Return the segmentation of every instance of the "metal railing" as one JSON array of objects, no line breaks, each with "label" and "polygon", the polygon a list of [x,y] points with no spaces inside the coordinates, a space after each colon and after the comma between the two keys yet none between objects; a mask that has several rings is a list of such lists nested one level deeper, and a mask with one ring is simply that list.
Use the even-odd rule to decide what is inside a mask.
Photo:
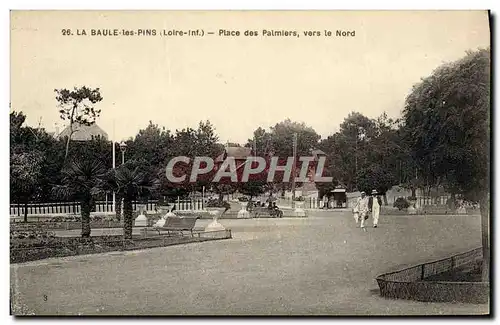
[{"label": "metal railing", "polygon": [[[15,216],[19,217],[24,216],[26,210],[28,216],[45,215],[55,215],[59,214],[72,215],[79,215],[81,212],[81,204],[78,202],[57,202],[53,203],[31,203],[25,206],[24,204],[10,204],[10,216]],[[202,210],[204,206],[204,203],[202,199],[198,199],[184,200],[179,198],[174,202],[170,203],[170,205],[175,205],[176,210],[182,211],[189,210]],[[95,207],[92,212],[99,213],[113,213],[113,201],[95,201]],[[151,200],[146,203],[142,203],[136,200],[132,203],[134,211],[138,211],[141,204],[148,211],[157,211],[157,201]]]},{"label": "metal railing", "polygon": [[482,260],[482,248],[477,248],[470,251],[439,260],[410,267],[400,270],[380,275],[376,279],[380,289],[381,296],[388,298],[405,299],[416,300],[420,301],[461,302],[484,303],[488,301],[489,295],[489,282],[475,282],[437,281],[426,281],[427,278],[462,267],[467,265],[473,268],[479,267]]}]

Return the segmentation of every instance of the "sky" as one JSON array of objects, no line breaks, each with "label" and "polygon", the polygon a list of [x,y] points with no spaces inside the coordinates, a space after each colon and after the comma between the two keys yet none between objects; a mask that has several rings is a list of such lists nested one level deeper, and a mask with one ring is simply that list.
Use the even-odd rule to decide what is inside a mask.
[{"label": "sky", "polygon": [[[117,141],[132,137],[150,121],[171,130],[197,126],[200,120],[210,120],[221,140],[244,144],[258,126],[268,128],[287,118],[310,125],[324,138],[334,133],[350,112],[356,111],[374,119],[385,111],[391,118],[399,116],[412,86],[443,63],[459,59],[469,50],[488,47],[490,39],[487,11],[367,11],[247,12],[89,11],[84,12],[28,11],[11,11],[11,110],[22,111],[27,115],[27,125],[36,126],[40,123],[49,131],[54,131],[57,122],[61,131],[65,122],[60,120],[54,89],[88,86],[101,89],[103,100],[95,106],[103,110],[96,123]],[[135,31],[142,29],[156,29],[156,36],[91,36],[91,29],[113,29]],[[185,30],[203,29],[205,36],[159,36],[161,30]],[[259,32],[257,37],[218,36],[219,29]],[[261,36],[263,29],[297,31],[300,37]],[[355,32],[352,37],[334,37],[337,30]],[[304,31],[320,31],[322,36],[305,37]],[[333,36],[324,36],[325,29],[333,32]],[[69,28],[73,35],[62,35]],[[76,35],[85,29],[87,36]]]}]

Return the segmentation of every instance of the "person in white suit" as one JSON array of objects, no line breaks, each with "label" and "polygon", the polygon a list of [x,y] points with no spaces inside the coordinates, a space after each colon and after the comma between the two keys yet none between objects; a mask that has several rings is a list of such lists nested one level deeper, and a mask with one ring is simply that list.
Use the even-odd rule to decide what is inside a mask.
[{"label": "person in white suit", "polygon": [[377,195],[377,191],[373,189],[371,194],[372,194],[369,199],[369,209],[371,213],[373,220],[373,227],[377,229],[379,218],[380,212],[380,208],[382,204],[381,198]]},{"label": "person in white suit", "polygon": [[369,207],[368,197],[367,197],[365,192],[361,192],[361,198],[359,199],[358,206],[358,210],[360,223],[360,227],[361,229],[365,230],[364,222],[368,219]]}]

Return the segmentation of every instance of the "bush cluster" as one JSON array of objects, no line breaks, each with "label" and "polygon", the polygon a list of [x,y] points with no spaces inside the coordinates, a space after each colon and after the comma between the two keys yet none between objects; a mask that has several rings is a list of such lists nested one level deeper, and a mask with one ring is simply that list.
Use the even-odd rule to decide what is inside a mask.
[{"label": "bush cluster", "polygon": [[217,199],[209,199],[206,204],[206,207],[221,208],[230,209],[230,207],[231,207],[229,203],[225,201],[220,201]]},{"label": "bush cluster", "polygon": [[18,239],[42,239],[53,238],[55,237],[55,233],[42,229],[38,228],[28,229],[30,228],[27,228],[23,229],[11,229],[10,234],[10,236],[11,242]]},{"label": "bush cluster", "polygon": [[53,218],[44,220],[44,222],[81,222],[81,217],[79,216],[73,215],[75,216],[57,216]]},{"label": "bush cluster", "polygon": [[399,210],[407,209],[410,205],[407,199],[400,197],[401,198],[397,198],[393,205],[393,206]]}]

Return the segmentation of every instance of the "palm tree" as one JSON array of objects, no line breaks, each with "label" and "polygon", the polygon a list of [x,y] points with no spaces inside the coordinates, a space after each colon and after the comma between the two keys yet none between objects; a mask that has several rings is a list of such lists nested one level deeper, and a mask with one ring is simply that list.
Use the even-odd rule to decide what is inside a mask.
[{"label": "palm tree", "polygon": [[133,209],[132,202],[138,198],[145,198],[153,191],[157,189],[159,185],[159,181],[147,166],[139,161],[131,160],[113,170],[110,170],[106,187],[111,188],[116,191],[116,195],[123,198],[123,215],[124,239],[132,239]]},{"label": "palm tree", "polygon": [[115,194],[115,217],[117,221],[120,221],[122,218],[122,205],[121,207],[122,201],[122,197],[116,193]]},{"label": "palm tree", "polygon": [[80,202],[81,206],[81,217],[82,229],[81,236],[85,238],[89,238],[91,233],[90,222],[90,213],[92,208],[93,196],[99,192],[102,181],[106,177],[107,170],[101,161],[93,159],[85,159],[81,160],[75,160],[69,163],[62,171],[62,185],[56,185],[53,189],[56,195],[67,199],[71,198]]}]

